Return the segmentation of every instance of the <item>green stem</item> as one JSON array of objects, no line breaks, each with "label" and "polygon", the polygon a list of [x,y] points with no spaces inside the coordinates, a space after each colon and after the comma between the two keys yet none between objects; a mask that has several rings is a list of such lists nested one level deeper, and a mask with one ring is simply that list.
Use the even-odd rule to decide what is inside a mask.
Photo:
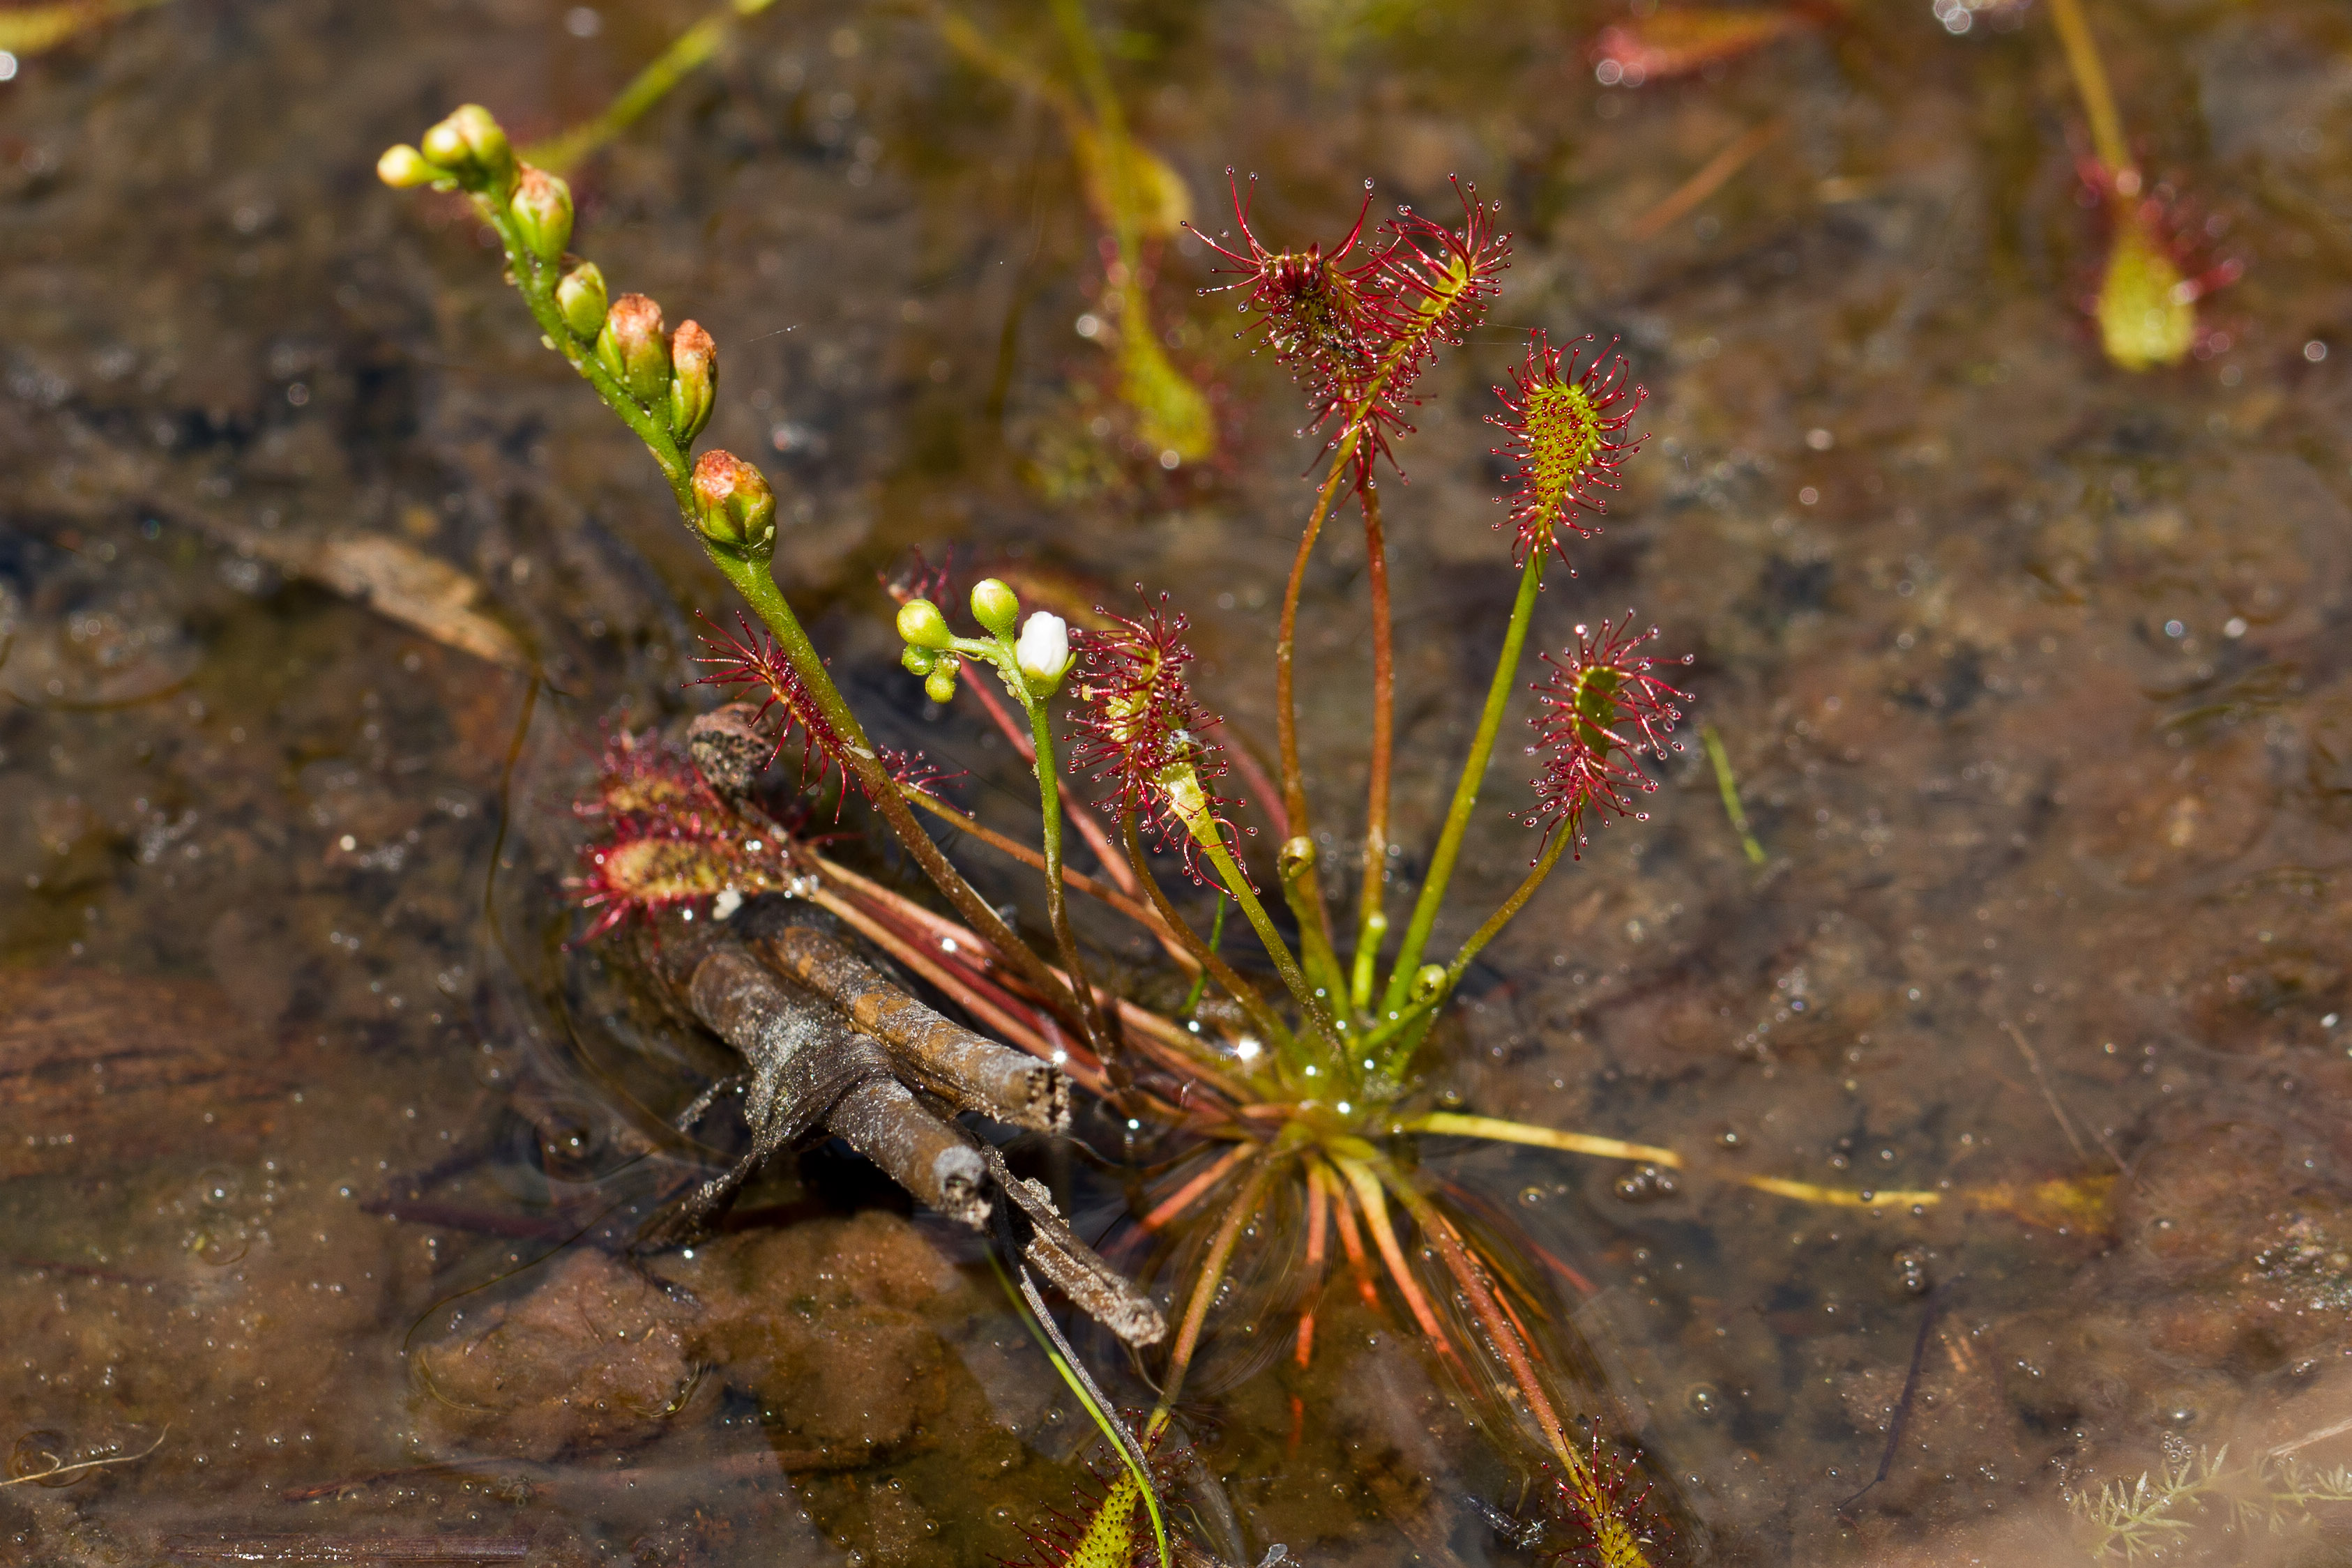
[{"label": "green stem", "polygon": [[555,172],[564,172],[626,130],[671,91],[680,79],[708,61],[732,32],[735,23],[765,10],[774,0],[732,0],[689,27],[632,79],[604,110],[582,124],[524,149],[522,155],[533,163]]},{"label": "green stem", "polygon": [[1399,1081],[1426,1030],[1412,1027],[1432,1014],[1453,991],[1476,955],[1498,935],[1521,910],[1555,868],[1558,861],[1575,841],[1580,823],[1572,819],[1555,825],[1550,840],[1528,874],[1507,898],[1467,940],[1448,967],[1443,982],[1400,1017],[1371,1031],[1360,1044],[1366,1051],[1402,1033],[1404,1037],[1384,1065],[1387,1076]]},{"label": "green stem", "polygon": [[[705,551],[773,634],[841,744],[841,759],[904,847],[970,926],[1055,1014],[1091,1040],[1097,1040],[1092,1013],[963,878],[917,821],[774,581],[765,557],[756,558],[705,539]],[[531,251],[494,193],[476,193],[475,205],[502,240],[514,283],[551,346],[646,444],[669,482],[686,526],[701,537],[688,455],[667,426],[610,376],[564,322],[553,298],[558,265],[542,261]]]},{"label": "green stem", "polygon": [[1769,860],[1766,852],[1752,832],[1739,796],[1736,777],[1720,737],[1712,725],[1702,727],[1701,737],[1717,782],[1719,793],[1728,820],[1740,838],[1747,857],[1752,864],[1762,865]]},{"label": "green stem", "polygon": [[1121,1460],[1144,1501],[1154,1528],[1161,1568],[1170,1568],[1172,1561],[1160,1504],[1136,1441],[1104,1406],[1090,1378],[1081,1371],[1073,1353],[1067,1357],[1062,1352],[1066,1343],[1045,1315],[1045,1304],[1025,1275],[1017,1287],[992,1249],[987,1257],[1003,1287],[1013,1301],[1038,1346]]},{"label": "green stem", "polygon": [[[1307,566],[1348,468],[1353,447],[1352,439],[1343,443],[1318,495],[1301,538],[1286,586],[1279,626],[1276,653],[1277,735],[1281,789],[1289,833],[1312,839],[1311,811],[1305,788],[1297,733],[1294,668],[1297,625]],[[1328,946],[1328,920],[1316,871],[1310,864],[1298,879],[1296,902],[1307,907],[1297,913],[1303,930],[1311,925],[1324,932]]]},{"label": "green stem", "polygon": [[[1202,965],[1204,974],[1216,979],[1265,1034],[1270,1049],[1286,1057],[1296,1050],[1293,1034],[1255,986],[1244,979],[1208,945],[1204,944],[1174,907],[1152,874],[1131,814],[1121,821],[1124,846],[1131,866],[1149,898],[1168,926]],[[1221,904],[1219,931],[1223,928]]]},{"label": "green stem", "polygon": [[1443,831],[1392,970],[1380,1010],[1384,1015],[1397,1015],[1402,1008],[1444,899],[1512,690],[1541,582],[1547,550],[1530,549],[1481,717],[1461,772]]},{"label": "green stem", "polygon": [[562,355],[647,447],[660,467],[688,528],[698,533],[698,508],[692,494],[690,455],[678,444],[665,418],[646,408],[604,368],[592,352],[593,345],[573,336],[553,298],[559,267],[541,260],[526,244],[500,203],[490,193],[475,193],[475,205],[502,241],[513,281],[535,320],[542,327],[543,342]]},{"label": "green stem", "polygon": [[705,543],[708,555],[767,625],[840,742],[841,761],[856,776],[864,792],[920,868],[978,936],[1065,1021],[1089,1036],[1088,1015],[1067,987],[965,880],[919,823],[770,573],[766,562],[719,545]]},{"label": "green stem", "polygon": [[1285,899],[1300,928],[1300,962],[1314,994],[1324,998],[1337,1019],[1347,1019],[1348,984],[1328,931],[1328,919],[1315,873],[1316,862],[1311,851],[1312,840],[1307,840],[1311,853],[1295,861],[1286,854],[1277,870]]},{"label": "green stem", "polygon": [[1224,830],[1208,805],[1206,795],[1190,764],[1162,772],[1160,787],[1167,794],[1171,810],[1217,871],[1225,890],[1242,908],[1285,984],[1317,1032],[1329,1046],[1339,1045],[1339,1032],[1326,998],[1318,994],[1281,936],[1224,841]]},{"label": "green stem", "polygon": [[[2135,172],[2123,126],[2095,42],[2077,0],[2051,0],[2050,13],[2060,37],[2071,74],[2088,119],[2095,151],[2102,162],[2122,187],[2122,176]],[[2136,187],[2124,194],[2137,194]]]},{"label": "green stem", "polygon": [[[1213,954],[1221,943],[1223,930],[1231,902],[1229,896],[1220,890],[1210,935],[1207,940],[1207,949]],[[1197,975],[1183,1002],[1177,1010],[1179,1016],[1191,1015],[1197,1007],[1204,992],[1210,976],[1205,965]]]},{"label": "green stem", "polygon": [[[1084,1006],[1088,1032],[1097,1055],[1108,1061],[1115,1046],[1092,988],[1069,924],[1062,870],[1062,810],[1059,797],[1055,747],[1046,702],[1027,695],[1024,685],[1023,698],[1031,720],[1034,750],[1033,765],[1038,782],[1042,820],[1041,846],[1045,864],[1049,923],[1072,987]],[[1008,642],[1003,652],[1015,681],[1021,678]]]},{"label": "green stem", "polygon": [[1315,994],[1312,986],[1221,838],[1195,835],[1196,842],[1212,862],[1224,885],[1244,912],[1285,984],[1306,1014],[1328,1040],[1334,1032],[1328,1009]]},{"label": "green stem", "polygon": [[1372,624],[1372,726],[1357,942],[1349,993],[1350,1011],[1360,1015],[1369,1009],[1380,948],[1389,927],[1384,907],[1393,744],[1393,665],[1392,619],[1384,531],[1378,486],[1367,486],[1360,495],[1365,522],[1369,586]]},{"label": "green stem", "polygon": [[1139,206],[1132,191],[1133,161],[1121,105],[1108,76],[1079,0],[1054,0],[1053,10],[1093,114],[1111,212],[1108,215],[1122,266],[1129,281],[1139,274],[1140,262]]}]

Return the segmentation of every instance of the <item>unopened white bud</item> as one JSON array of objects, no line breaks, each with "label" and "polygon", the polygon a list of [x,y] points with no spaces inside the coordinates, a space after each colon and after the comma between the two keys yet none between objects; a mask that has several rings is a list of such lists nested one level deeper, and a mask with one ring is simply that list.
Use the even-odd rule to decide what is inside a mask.
[{"label": "unopened white bud", "polygon": [[1023,676],[1038,695],[1047,695],[1056,689],[1073,661],[1066,622],[1055,615],[1042,611],[1033,613],[1024,624],[1015,646],[1015,660]]}]

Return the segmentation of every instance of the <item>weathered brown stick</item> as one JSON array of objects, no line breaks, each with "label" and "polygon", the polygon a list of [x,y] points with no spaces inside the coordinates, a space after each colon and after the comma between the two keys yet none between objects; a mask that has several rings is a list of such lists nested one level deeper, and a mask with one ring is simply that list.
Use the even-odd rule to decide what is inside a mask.
[{"label": "weathered brown stick", "polygon": [[956,1024],[898,988],[826,935],[807,926],[791,926],[759,946],[782,971],[837,1007],[857,1030],[880,1040],[906,1074],[951,1103],[1024,1128],[1058,1134],[1067,1130],[1070,1115],[1070,1081],[1058,1068]]},{"label": "weathered brown stick", "polygon": [[880,1167],[919,1201],[950,1218],[977,1229],[984,1224],[992,1208],[987,1195],[986,1166],[975,1140],[959,1127],[928,1113],[907,1088],[892,1078],[877,1076],[865,1079],[842,1098],[827,1116],[828,1128]]},{"label": "weathered brown stick", "polygon": [[[646,954],[649,967],[701,1022],[735,1048],[751,1071],[744,1099],[753,1145],[739,1162],[683,1198],[645,1238],[655,1246],[679,1241],[698,1232],[767,1159],[820,1124],[875,1163],[919,1202],[961,1223],[981,1229],[995,1214],[1032,1268],[1128,1343],[1143,1346],[1164,1338],[1167,1324],[1155,1304],[1068,1229],[1044,1186],[1014,1177],[997,1152],[930,1108],[901,1079],[948,1103],[1050,1133],[1067,1128],[1068,1081],[1058,1070],[956,1025],[905,996],[825,932],[792,921],[789,906],[762,901],[722,931],[683,920],[667,921]],[[992,1185],[1011,1201],[997,1214]]]},{"label": "weathered brown stick", "polygon": [[1131,1346],[1157,1343],[1166,1335],[1166,1320],[1154,1302],[1070,1231],[1044,1185],[1013,1176],[995,1148],[984,1145],[982,1150],[994,1180],[1013,1203],[1007,1217],[1024,1260],[1081,1309]]},{"label": "weathered brown stick", "polygon": [[743,1100],[751,1145],[732,1167],[699,1185],[647,1234],[654,1245],[667,1245],[698,1231],[762,1166],[817,1124],[860,1081],[889,1075],[889,1061],[874,1043],[856,1034],[845,1022],[800,998],[740,946],[729,941],[708,952],[693,968],[684,988],[685,999],[696,1018],[736,1050],[751,1071]]},{"label": "weathered brown stick", "polygon": [[[965,960],[992,967],[995,951],[967,928],[819,856],[813,862],[824,878],[847,891],[844,894],[824,889],[811,897],[881,946],[889,948],[877,915],[863,913],[849,899],[850,894],[890,916],[927,941],[953,942]],[[1104,1008],[1114,1008],[1131,1041],[1172,1069],[1208,1083],[1226,1098],[1238,1103],[1252,1096],[1213,1061],[1202,1041],[1171,1021],[1097,987],[1097,995]],[[1053,1058],[1033,1030],[1009,1029],[1005,1020],[979,1008],[929,958],[893,949],[893,956],[908,964],[987,1024],[1038,1056]],[[1103,1093],[1101,1083],[1090,1081],[1075,1051],[1066,1067],[1084,1087]],[[1016,977],[999,976],[999,979],[1017,984]]]},{"label": "weathered brown stick", "polygon": [[656,963],[696,1018],[737,1050],[750,1071],[743,1102],[752,1144],[734,1166],[691,1190],[643,1239],[654,1246],[673,1244],[700,1231],[764,1164],[820,1124],[874,1161],[919,1201],[961,1222],[978,1228],[988,1217],[985,1168],[970,1136],[928,1110],[895,1079],[893,1061],[876,1040],[854,1030],[845,1015],[769,969],[743,943],[730,936],[714,940],[684,925],[665,934]]}]

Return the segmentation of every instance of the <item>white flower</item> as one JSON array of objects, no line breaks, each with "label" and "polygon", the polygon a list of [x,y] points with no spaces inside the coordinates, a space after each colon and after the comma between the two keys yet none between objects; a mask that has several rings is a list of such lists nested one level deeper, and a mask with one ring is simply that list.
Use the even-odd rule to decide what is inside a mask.
[{"label": "white flower", "polygon": [[1015,661],[1024,677],[1042,695],[1054,691],[1073,661],[1066,622],[1060,617],[1043,611],[1033,613],[1023,625],[1015,648]]}]

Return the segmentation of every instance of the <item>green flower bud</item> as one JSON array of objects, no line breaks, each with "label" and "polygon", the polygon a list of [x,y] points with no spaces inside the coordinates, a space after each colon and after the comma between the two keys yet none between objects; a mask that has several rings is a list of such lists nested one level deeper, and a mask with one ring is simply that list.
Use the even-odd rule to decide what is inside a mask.
[{"label": "green flower bud", "polygon": [[379,159],[377,169],[380,179],[385,183],[395,188],[411,188],[428,184],[447,177],[447,171],[434,165],[414,146],[399,144],[386,150]]},{"label": "green flower bud", "polygon": [[660,307],[642,294],[628,294],[613,302],[595,343],[595,354],[605,371],[638,401],[649,404],[667,395],[671,371],[668,348]]},{"label": "green flower bud", "polygon": [[695,465],[691,485],[700,508],[699,529],[706,540],[764,559],[773,550],[775,499],[766,477],[756,466],[716,448],[702,455]]},{"label": "green flower bud", "polygon": [[1415,972],[1410,988],[1412,998],[1416,1001],[1424,1000],[1438,994],[1446,984],[1447,971],[1444,966],[1433,963],[1423,965]]},{"label": "green flower bud", "polygon": [[509,215],[516,225],[527,247],[543,262],[558,262],[567,247],[573,225],[573,205],[567,183],[559,177],[531,166],[522,167],[509,204]]},{"label": "green flower bud", "polygon": [[1317,860],[1317,848],[1313,840],[1304,835],[1296,835],[1286,841],[1278,851],[1277,870],[1286,883],[1296,880],[1313,868]]},{"label": "green flower bud", "polygon": [[672,374],[668,391],[668,418],[671,429],[682,445],[689,445],[706,426],[715,405],[717,370],[715,341],[698,323],[690,320],[678,327],[669,341]]},{"label": "green flower bud", "polygon": [[951,658],[940,660],[925,681],[925,694],[935,704],[944,705],[951,701],[955,694],[961,661]]},{"label": "green flower bud", "polygon": [[420,141],[423,156],[454,173],[469,190],[488,186],[502,191],[513,180],[515,165],[512,151],[503,130],[487,109],[472,104],[463,106],[426,131]]},{"label": "green flower bud", "polygon": [[937,606],[928,600],[913,599],[902,605],[898,613],[896,626],[902,640],[911,646],[935,651],[946,651],[951,645],[952,634],[943,615]]},{"label": "green flower bud", "polygon": [[909,644],[902,648],[901,664],[908,672],[919,677],[928,677],[940,661],[940,656],[929,650]]},{"label": "green flower bud", "polygon": [[606,319],[609,297],[600,270],[593,263],[583,263],[565,275],[556,286],[555,298],[559,310],[574,336],[583,340],[594,340]]},{"label": "green flower bud", "polygon": [[429,128],[420,140],[423,156],[442,169],[453,172],[467,167],[472,161],[462,132],[452,120],[446,120]]},{"label": "green flower bud", "polygon": [[971,612],[976,621],[992,634],[1000,637],[1011,637],[1018,620],[1020,606],[1015,591],[1003,581],[992,578],[980,580],[971,591],[970,601]]}]

